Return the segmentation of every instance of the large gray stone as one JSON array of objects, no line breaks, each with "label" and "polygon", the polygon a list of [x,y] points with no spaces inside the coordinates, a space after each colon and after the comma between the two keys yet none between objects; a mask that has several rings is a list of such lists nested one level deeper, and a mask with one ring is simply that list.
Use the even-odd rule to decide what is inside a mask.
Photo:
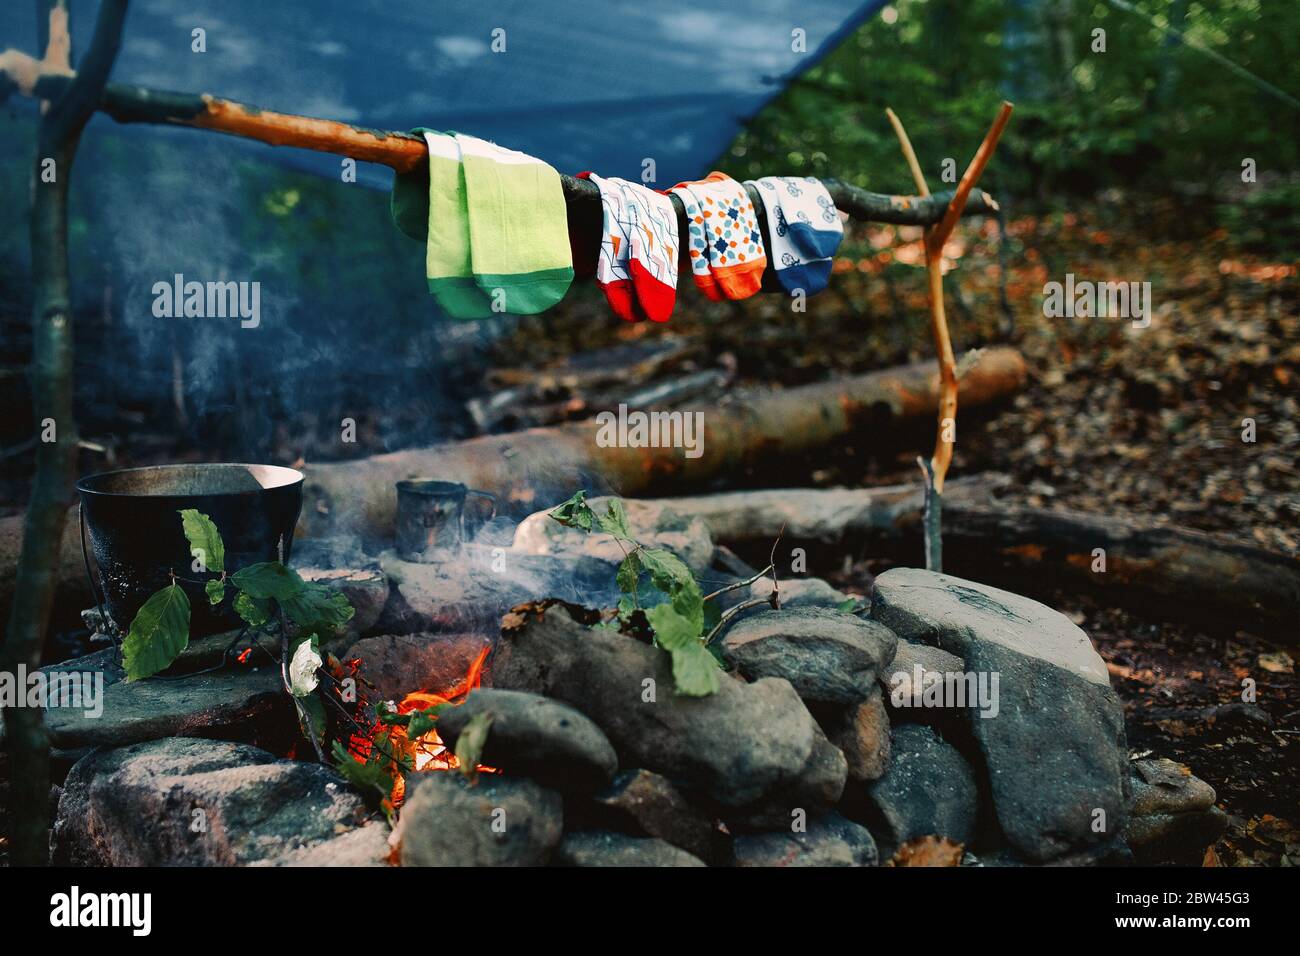
[{"label": "large gray stone", "polygon": [[864,827],[837,814],[831,813],[807,821],[806,832],[783,831],[741,836],[735,840],[734,849],[735,865],[745,867],[852,867],[875,866],[878,862],[877,849],[870,832]]},{"label": "large gray stone", "polygon": [[[706,570],[713,561],[714,543],[707,525],[700,517],[687,519],[678,515],[662,502],[624,499],[623,504],[634,539],[646,547],[663,548],[671,551],[696,572]],[[550,517],[548,510],[531,514],[521,522],[515,532],[514,549],[528,554],[571,557],[589,557],[616,564],[622,561],[624,554],[615,538],[597,531],[590,534],[563,526]],[[589,506],[600,515],[604,513],[611,499],[602,497],[589,500]]]},{"label": "large gray stone", "polygon": [[[901,639],[935,645],[962,658],[968,671],[998,677],[997,716],[981,717],[978,710],[968,708],[968,727],[985,761],[996,817],[1010,844],[1030,859],[1041,861],[1111,839],[1123,827],[1130,795],[1122,707],[1109,685],[1106,667],[1083,631],[1058,612],[1022,596],[966,580],[917,569],[893,569],[876,578],[871,616],[892,628]],[[1100,833],[1093,828],[1103,811],[1107,825]]]},{"label": "large gray stone", "polygon": [[322,842],[311,844],[256,864],[260,866],[299,867],[383,867],[391,865],[389,857],[392,849],[389,843],[390,829],[383,820],[374,820],[359,827],[349,830]]},{"label": "large gray stone", "polygon": [[[779,591],[781,607],[787,609],[810,607],[820,607],[833,609],[850,598],[848,594],[837,589],[821,578],[810,577],[780,580]],[[772,582],[769,576],[753,582],[747,595],[751,598],[766,598],[772,590]]]},{"label": "large gray stone", "polygon": [[593,791],[609,785],[619,764],[614,749],[601,729],[585,715],[567,704],[528,692],[483,688],[472,691],[460,705],[442,709],[437,720],[437,730],[444,743],[454,750],[465,727],[475,716],[491,714],[492,720],[480,762],[511,774],[531,777],[544,785],[563,791]]},{"label": "large gray stone", "polygon": [[[157,677],[133,682],[117,679],[121,669],[114,663],[105,665],[105,682],[101,713],[68,707],[51,707],[45,713],[52,746],[68,749],[90,746],[114,746],[189,734],[211,737],[251,738],[260,726],[294,720],[292,703],[283,688],[276,666],[245,667],[233,665],[217,671],[172,679]],[[101,654],[69,662],[50,670],[94,669],[95,662],[109,660]]]},{"label": "large gray stone", "polygon": [[563,814],[561,795],[527,779],[481,773],[473,783],[459,773],[438,772],[421,775],[408,794],[394,832],[393,842],[399,845],[402,866],[534,866],[547,864],[561,837]]},{"label": "large gray stone", "polygon": [[918,724],[901,724],[894,727],[891,736],[891,760],[885,775],[866,788],[869,805],[868,820],[880,841],[882,851],[891,856],[904,842],[926,835],[945,837],[964,845],[970,844],[975,835],[978,816],[978,794],[976,780],[970,767],[953,746],[938,737],[931,727]]},{"label": "large gray stone", "polygon": [[749,680],[775,676],[788,680],[804,700],[852,705],[871,697],[878,675],[893,659],[897,639],[887,627],[840,611],[816,606],[749,613],[735,621],[726,632],[721,645],[724,659]]},{"label": "large gray stone", "polygon": [[238,865],[271,862],[336,838],[360,825],[367,813],[359,796],[330,770],[317,764],[280,760],[267,752],[246,745],[190,738],[171,738],[90,753],[72,768],[65,783],[52,836],[53,860],[57,864],[105,866]]},{"label": "large gray stone", "polygon": [[661,775],[645,769],[634,769],[620,773],[610,787],[594,796],[591,808],[579,808],[577,812],[600,827],[633,832],[660,839],[707,861],[713,862],[723,849],[724,839],[708,814],[690,803],[678,787]]},{"label": "large gray stone", "polygon": [[1216,795],[1214,788],[1192,774],[1189,768],[1166,758],[1136,761],[1132,765],[1133,800],[1124,833],[1124,837],[1137,862],[1144,865],[1173,864],[1199,866],[1207,848],[1217,841],[1227,827],[1227,815],[1215,805]]},{"label": "large gray stone", "polygon": [[703,861],[687,852],[660,839],[635,837],[608,831],[578,831],[565,835],[553,858],[554,865],[577,867],[702,867],[706,865]]},{"label": "large gray stone", "polygon": [[829,741],[821,727],[815,727],[813,746],[808,759],[798,773],[791,776],[784,785],[766,795],[754,804],[724,811],[726,822],[733,832],[778,829],[787,825],[796,811],[805,814],[817,813],[838,803],[844,793],[848,772],[847,759],[841,750]]},{"label": "large gray stone", "polygon": [[465,678],[473,662],[489,644],[489,637],[477,632],[419,632],[406,634],[388,634],[366,637],[351,644],[342,656],[343,660],[361,660],[360,674],[373,684],[380,699],[399,701],[412,692],[421,691],[444,693]]},{"label": "large gray stone", "polygon": [[380,623],[383,629],[398,633],[425,631],[472,632],[494,637],[501,618],[513,606],[545,595],[595,606],[615,606],[620,595],[615,579],[615,564],[587,555],[537,555],[518,550],[467,545],[441,562],[419,563],[405,561],[390,551],[381,555],[380,563],[396,591]]},{"label": "large gray stone", "polygon": [[824,720],[824,725],[830,742],[842,751],[846,759],[848,779],[867,782],[881,778],[889,764],[891,753],[890,723],[880,690],[876,688],[867,700],[844,709],[833,718]]},{"label": "large gray stone", "polygon": [[725,806],[737,807],[755,804],[767,797],[787,794],[811,758],[819,731],[810,713],[786,680],[767,678],[748,684],[724,676],[716,694],[699,698],[676,695],[669,653],[620,634],[579,624],[565,606],[531,607],[513,615],[495,651],[492,674],[494,686],[535,692],[565,701],[588,715],[605,731],[625,767],[643,767],[690,784]]}]

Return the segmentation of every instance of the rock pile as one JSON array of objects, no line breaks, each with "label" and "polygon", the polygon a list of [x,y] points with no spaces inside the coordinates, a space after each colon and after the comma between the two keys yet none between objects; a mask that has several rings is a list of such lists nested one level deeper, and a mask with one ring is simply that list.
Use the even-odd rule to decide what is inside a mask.
[{"label": "rock pile", "polygon": [[[453,749],[474,717],[492,717],[480,762],[498,772],[414,774],[394,831],[330,768],[276,757],[248,743],[267,722],[294,727],[273,669],[126,685],[107,663],[105,718],[55,715],[50,722],[56,743],[78,759],[63,786],[53,837],[54,861],[75,864],[402,865],[617,866],[869,866],[887,863],[922,837],[941,837],[960,845],[965,864],[1196,861],[1224,826],[1211,788],[1168,760],[1129,761],[1120,705],[1088,636],[1060,613],[1019,595],[942,574],[900,568],[878,576],[869,609],[853,614],[840,593],[815,578],[781,586],[793,598],[779,610],[752,611],[732,622],[715,646],[726,673],[716,694],[698,699],[677,694],[667,652],[601,626],[582,607],[550,601],[518,608],[496,642],[486,686],[438,715],[438,731]],[[481,584],[445,590],[447,570],[385,562],[394,597],[428,630],[353,634],[350,654],[381,661],[373,680],[390,697],[456,677],[485,645],[481,619],[512,594],[534,596],[553,566],[600,565],[603,580],[617,555],[542,520],[524,524],[509,555],[520,565],[484,599]],[[713,561],[714,546],[701,522],[679,522],[660,510],[628,508],[646,536],[682,554],[698,573]]]}]

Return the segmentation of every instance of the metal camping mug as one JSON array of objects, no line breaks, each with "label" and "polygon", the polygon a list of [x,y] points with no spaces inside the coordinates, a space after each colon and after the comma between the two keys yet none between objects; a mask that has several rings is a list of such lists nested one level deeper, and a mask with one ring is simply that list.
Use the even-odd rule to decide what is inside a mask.
[{"label": "metal camping mug", "polygon": [[480,496],[492,502],[492,509],[485,521],[495,516],[497,499],[492,493],[471,489],[460,483],[431,479],[410,479],[397,482],[398,503],[396,531],[397,552],[405,560],[424,563],[441,561],[462,547],[465,539],[465,520],[464,509],[467,496]]}]

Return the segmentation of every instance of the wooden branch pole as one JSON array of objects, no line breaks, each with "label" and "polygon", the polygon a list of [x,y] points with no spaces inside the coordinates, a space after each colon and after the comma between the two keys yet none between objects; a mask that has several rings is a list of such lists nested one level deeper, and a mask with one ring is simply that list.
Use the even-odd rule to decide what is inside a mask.
[{"label": "wooden branch pole", "polygon": [[[38,667],[50,618],[65,523],[73,490],[78,439],[73,413],[72,360],[72,319],[67,241],[68,185],[80,133],[98,103],[118,51],[127,5],[126,0],[105,0],[100,7],[92,40],[81,70],[59,97],[46,104],[39,126],[33,180],[34,197],[31,221],[32,266],[34,291],[32,382],[34,416],[40,430],[54,429],[53,438],[37,444],[35,479],[25,517],[15,594],[0,662],[5,670]],[[48,745],[40,707],[7,708],[4,715],[11,776],[12,864],[44,865],[48,858],[46,809],[49,789]],[[54,68],[66,70],[70,52],[67,0],[52,0],[44,5],[48,25],[46,61]]]},{"label": "wooden branch pole", "polygon": [[[918,459],[924,479],[925,495],[924,519],[926,567],[935,571],[942,571],[942,498],[945,479],[951,463],[956,437],[956,419],[958,400],[957,366],[945,313],[942,272],[942,250],[966,206],[976,183],[992,155],[1013,109],[1012,104],[1004,101],[990,129],[963,175],[939,222],[926,228],[924,239],[932,329],[940,373],[940,388],[935,449],[929,462]],[[922,197],[930,197],[930,191],[909,138],[901,121],[892,109],[886,108],[886,114],[895,132],[909,170]]]},{"label": "wooden branch pole", "polygon": [[[175,93],[128,85],[113,84],[105,87],[97,107],[118,122],[177,125],[223,133],[272,145],[309,149],[387,166],[399,173],[411,173],[427,162],[427,147],[422,137],[410,133],[369,128],[336,121],[267,110],[208,94]],[[931,196],[897,196],[871,192],[830,177],[823,181],[837,206],[857,220],[904,225],[926,225],[936,223],[947,213],[955,194],[944,193]],[[0,102],[7,90],[39,98],[52,98],[60,95],[76,77],[68,69],[43,63],[18,50],[0,52]],[[599,188],[591,181],[561,174],[565,198],[599,206]],[[985,215],[998,211],[996,200],[977,189],[969,196],[966,215]],[[674,197],[679,216],[684,220],[684,211]]]}]

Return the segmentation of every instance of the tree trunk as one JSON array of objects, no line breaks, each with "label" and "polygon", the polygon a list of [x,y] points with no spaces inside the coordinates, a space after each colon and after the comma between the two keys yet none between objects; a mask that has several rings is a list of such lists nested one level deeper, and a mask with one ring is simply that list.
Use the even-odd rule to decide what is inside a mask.
[{"label": "tree trunk", "polygon": [[[578,488],[627,496],[689,490],[719,479],[735,482],[739,475],[776,473],[836,443],[844,443],[900,421],[935,415],[939,387],[936,363],[926,362],[741,398],[724,405],[683,410],[683,414],[703,413],[702,455],[688,459],[681,447],[603,447],[597,420],[478,438],[449,445],[401,451],[355,461],[307,466],[306,497],[298,530],[305,536],[359,535],[367,547],[390,547],[395,524],[397,480],[413,477],[436,477],[494,493],[513,513],[526,513],[561,501]],[[988,404],[1019,391],[1025,379],[1025,362],[1016,350],[1003,347],[986,350],[977,364],[960,379],[961,400],[968,408]]]},{"label": "tree trunk", "polygon": [[[944,539],[946,569],[951,573],[1046,597],[1056,590],[1091,593],[1158,619],[1180,620],[1215,629],[1245,629],[1295,643],[1294,622],[1300,618],[1300,559],[1204,533],[1158,525],[1144,518],[1106,516],[1006,505],[996,499],[1010,481],[1005,476],[985,475],[952,482],[945,493]],[[713,530],[715,540],[758,559],[766,555],[773,539],[782,534],[783,547],[840,544],[876,557],[916,565],[921,559],[923,493],[920,485],[859,489],[781,489],[662,499],[661,503],[687,517],[701,516]]]},{"label": "tree trunk", "polygon": [[[60,99],[49,104],[40,122],[34,172],[31,232],[34,297],[32,383],[36,431],[54,428],[52,441],[44,433],[37,447],[35,479],[25,519],[14,597],[0,663],[11,673],[21,664],[30,669],[39,666],[58,577],[65,522],[72,494],[78,438],[73,413],[72,376],[72,316],[67,241],[68,182],[81,130],[98,102],[118,49],[127,0],[105,0],[100,9],[92,43],[78,78]],[[49,785],[47,740],[40,707],[19,706],[4,711],[11,780],[11,853],[15,865],[42,865],[48,861],[47,804]],[[66,0],[48,3],[48,50],[66,58],[69,36]]]}]

